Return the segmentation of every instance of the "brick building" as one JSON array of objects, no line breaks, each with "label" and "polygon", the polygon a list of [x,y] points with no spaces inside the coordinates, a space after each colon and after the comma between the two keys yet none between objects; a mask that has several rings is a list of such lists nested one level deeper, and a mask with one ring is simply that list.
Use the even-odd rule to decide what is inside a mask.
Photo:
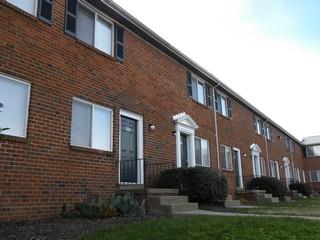
[{"label": "brick building", "polygon": [[180,52],[111,1],[78,0],[34,0],[30,1],[12,0],[0,0],[0,101],[3,105],[0,114],[0,126],[11,128],[4,132],[7,138],[0,141],[0,221],[43,218],[59,214],[63,206],[72,207],[74,203],[82,201],[92,194],[108,198],[124,183],[143,187],[153,166],[170,167],[187,167],[199,165],[209,167],[214,171],[221,170],[228,177],[229,191],[235,195],[237,189],[243,189],[246,179],[263,175],[276,177],[288,184],[292,181],[309,182],[309,170],[316,170],[309,160],[304,158],[302,143],[279,126],[211,74]]}]

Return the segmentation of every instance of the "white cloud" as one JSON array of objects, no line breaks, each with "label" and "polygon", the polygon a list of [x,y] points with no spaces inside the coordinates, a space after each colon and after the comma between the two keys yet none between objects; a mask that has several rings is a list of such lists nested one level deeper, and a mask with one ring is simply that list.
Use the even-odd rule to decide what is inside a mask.
[{"label": "white cloud", "polygon": [[[249,16],[250,0],[237,0],[223,1],[219,0],[177,1],[167,0],[157,1],[137,0],[133,1],[125,0],[116,0],[117,3],[173,45],[211,72],[287,130],[299,138],[306,136],[320,134],[320,112],[316,110],[319,102],[320,60],[320,54],[299,46],[295,42],[269,35]],[[280,18],[276,18],[279,23],[288,27],[295,22],[292,16],[279,14]]]}]

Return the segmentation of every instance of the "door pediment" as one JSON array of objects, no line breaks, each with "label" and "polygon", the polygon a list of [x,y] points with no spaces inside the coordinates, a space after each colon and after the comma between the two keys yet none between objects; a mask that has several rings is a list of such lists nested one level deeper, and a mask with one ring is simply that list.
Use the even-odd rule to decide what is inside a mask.
[{"label": "door pediment", "polygon": [[194,130],[199,128],[199,127],[195,121],[189,115],[184,112],[177,114],[173,116],[173,119],[175,123]]}]

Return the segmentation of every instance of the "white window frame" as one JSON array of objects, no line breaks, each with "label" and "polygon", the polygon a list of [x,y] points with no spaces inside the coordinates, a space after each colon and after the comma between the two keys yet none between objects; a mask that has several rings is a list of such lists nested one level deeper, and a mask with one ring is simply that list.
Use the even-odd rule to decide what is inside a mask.
[{"label": "white window frame", "polygon": [[[93,45],[91,45],[95,48],[100,51],[108,55],[110,55],[109,54],[97,48],[96,45],[95,39],[96,37],[96,29],[97,23],[96,25],[97,20],[99,17],[111,25],[111,33],[112,31],[111,38],[111,55],[109,56],[114,56],[114,52],[115,48],[114,44],[115,30],[114,23],[110,17],[103,13],[99,10],[82,0],[78,0],[78,4],[90,11],[94,14],[94,28]],[[77,31],[75,35],[77,39],[78,39],[81,41],[77,36]],[[87,45],[89,45],[91,46],[90,44]]]},{"label": "white window frame", "polygon": [[[220,102],[221,106],[220,104],[221,113],[219,112],[222,116],[229,118],[230,117],[229,114],[228,96],[220,91],[216,91],[218,92],[216,93],[218,98],[220,98],[219,104]],[[225,102],[224,107],[225,105],[225,111],[227,112],[223,113],[222,103],[221,99],[223,98]]]},{"label": "white window frame", "polygon": [[276,170],[275,167],[276,169],[275,162],[274,161],[270,160],[269,161],[269,173],[270,177],[272,177],[276,178]]},{"label": "white window frame", "polygon": [[100,149],[86,146],[82,146],[74,144],[73,145],[71,141],[72,127],[70,129],[70,144],[71,146],[83,148],[88,149],[93,149],[101,151],[109,152],[113,152],[113,110],[110,108],[97,104],[81,99],[82,98],[73,97],[72,100],[72,105],[74,100],[88,105],[91,106],[91,126],[90,145],[92,145],[92,133],[94,114],[94,109],[95,107],[103,109],[110,112],[111,113],[110,130],[110,151],[109,149],[105,150],[106,149]]},{"label": "white window frame", "polygon": [[[197,102],[203,105],[204,105],[208,104],[206,102],[206,85],[205,81],[200,78],[197,76],[193,74],[191,74],[191,82],[193,78],[195,81],[196,79],[196,93],[197,97],[196,100]],[[204,88],[203,93],[204,98],[203,101],[204,101],[202,104],[199,100],[198,91],[198,87],[199,81],[203,86],[203,90]],[[194,94],[193,92],[192,95]]]},{"label": "white window frame", "polygon": [[[26,111],[24,127],[24,134],[20,136],[13,135],[7,134],[5,133],[7,132],[1,133],[4,135],[16,137],[23,138],[27,138],[28,125],[29,115],[30,99],[31,91],[31,83],[28,82],[24,80],[21,80],[15,77],[0,73],[0,77],[2,77],[12,81],[14,81],[21,84],[26,85],[28,88],[28,92],[26,106]],[[4,128],[7,126],[3,126]]]},{"label": "white window frame", "polygon": [[16,5],[7,0],[5,1],[12,5],[20,9],[25,12],[34,16],[37,16],[38,7],[39,3],[39,0],[35,0],[34,12],[32,13],[28,12]]},{"label": "white window frame", "polygon": [[[310,176],[310,182],[314,183],[319,182],[320,182],[320,170],[312,170],[309,172]],[[312,174],[310,173],[315,172],[316,172],[317,176],[317,180],[316,181],[312,180]]]},{"label": "white window frame", "polygon": [[261,176],[266,176],[266,162],[264,158],[260,157],[260,164]]},{"label": "white window frame", "polygon": [[227,161],[228,161],[226,152],[225,150],[225,155],[223,161],[225,161],[226,168],[221,168],[228,171],[233,171],[232,151],[232,147],[222,144],[220,144],[220,147],[224,147],[224,149],[227,149],[227,147],[230,151],[230,161],[231,165],[230,163],[231,168],[227,168],[227,164],[228,166]]},{"label": "white window frame", "polygon": [[[210,145],[209,140],[203,138],[197,137],[195,137],[195,141],[196,139],[199,140],[200,140],[200,144],[201,160],[201,165],[197,164],[196,165],[196,166],[211,167],[210,151]],[[202,155],[203,157],[202,149],[202,144],[204,140],[207,144],[208,150],[208,155],[209,165],[205,165],[203,162],[203,161]],[[195,162],[196,163],[196,159]]]}]

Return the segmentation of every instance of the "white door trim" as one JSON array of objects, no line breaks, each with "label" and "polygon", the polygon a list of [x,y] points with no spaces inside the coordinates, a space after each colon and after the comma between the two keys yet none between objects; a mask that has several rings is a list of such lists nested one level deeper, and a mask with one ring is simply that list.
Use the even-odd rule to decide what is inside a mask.
[{"label": "white door trim", "polygon": [[237,173],[239,178],[239,182],[240,186],[239,187],[243,189],[244,188],[243,181],[243,175],[242,166],[241,151],[239,148],[235,148],[234,146],[233,150],[237,152],[238,158],[237,156],[238,164],[238,173]]},{"label": "white door trim", "polygon": [[[144,152],[143,143],[143,116],[137,114],[126,110],[120,109],[119,118],[119,162],[121,161],[121,116],[127,117],[133,119],[137,121],[137,158],[141,160],[137,162],[137,184],[144,184],[144,155],[143,150]],[[120,164],[119,164],[118,175],[118,179],[119,183],[121,183],[120,176],[121,178],[120,171]]]}]

